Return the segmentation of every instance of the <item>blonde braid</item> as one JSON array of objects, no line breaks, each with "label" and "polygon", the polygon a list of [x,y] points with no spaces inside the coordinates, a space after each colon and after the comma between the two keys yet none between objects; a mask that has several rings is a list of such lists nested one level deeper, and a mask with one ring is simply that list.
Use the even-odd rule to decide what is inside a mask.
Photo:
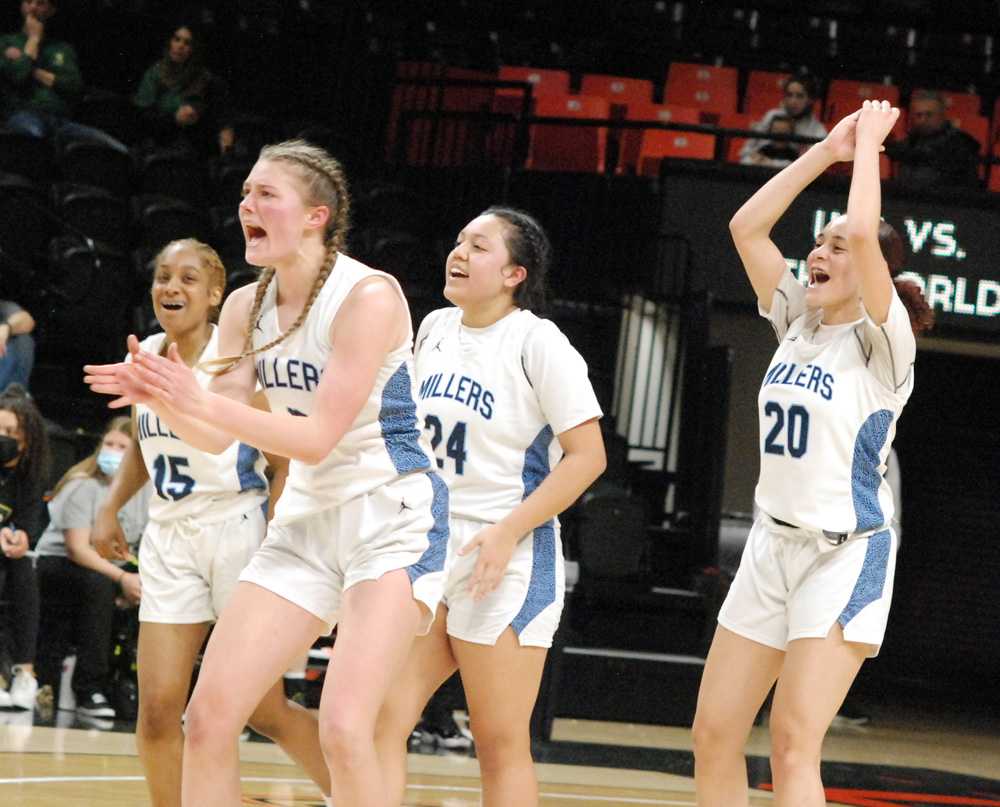
[{"label": "blonde braid", "polygon": [[254,301],[251,307],[244,343],[240,354],[236,356],[219,357],[201,362],[198,367],[213,375],[222,375],[234,369],[241,361],[257,352],[252,349],[252,339],[255,326],[267,288],[275,273],[274,267],[266,267],[261,270],[257,283]]},{"label": "blonde braid", "polygon": [[349,228],[350,199],[347,182],[341,164],[322,149],[300,140],[292,140],[262,148],[260,159],[285,162],[297,168],[306,190],[306,197],[310,204],[327,205],[332,211],[326,226],[324,242],[326,249],[324,260],[303,309],[287,331],[272,341],[258,348],[252,348],[253,333],[267,287],[274,275],[274,269],[269,267],[262,270],[248,322],[246,339],[240,356],[220,358],[206,364],[221,364],[226,365],[213,373],[220,374],[227,372],[239,364],[243,359],[268,350],[282,342],[302,326],[325,282],[333,270],[338,255],[344,246]]}]

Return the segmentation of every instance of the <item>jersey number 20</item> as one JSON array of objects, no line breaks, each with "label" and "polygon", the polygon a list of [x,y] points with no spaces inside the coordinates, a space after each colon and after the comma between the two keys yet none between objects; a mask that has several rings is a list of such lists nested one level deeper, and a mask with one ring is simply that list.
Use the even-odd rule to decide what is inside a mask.
[{"label": "jersey number 20", "polygon": [[[466,430],[466,422],[458,421],[446,443],[446,454],[456,462],[456,473],[460,475],[464,473],[464,464],[467,457],[465,446]],[[432,430],[431,441],[432,447],[436,452],[438,445],[443,441],[443,427],[441,422],[435,415],[426,415],[425,420],[425,429]],[[437,458],[438,468],[443,468],[444,460]]]},{"label": "jersey number 20", "polygon": [[[801,458],[805,453],[807,449],[809,425],[809,413],[803,406],[796,404],[789,407],[787,411],[787,417],[784,409],[777,403],[769,400],[765,405],[764,410],[765,416],[777,418],[765,440],[764,451],[770,454],[783,455],[787,452],[792,458]],[[783,438],[782,433],[785,429],[787,420],[787,433],[785,437],[785,445],[781,442]]]},{"label": "jersey number 20", "polygon": [[155,477],[153,481],[156,492],[162,499],[177,501],[190,494],[195,484],[195,479],[182,471],[189,466],[189,460],[183,457],[159,455],[154,462]]}]

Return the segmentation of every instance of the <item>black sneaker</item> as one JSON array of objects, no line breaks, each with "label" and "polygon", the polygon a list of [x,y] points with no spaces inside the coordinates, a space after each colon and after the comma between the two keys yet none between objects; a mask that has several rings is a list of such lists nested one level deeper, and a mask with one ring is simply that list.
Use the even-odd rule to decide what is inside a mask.
[{"label": "black sneaker", "polygon": [[420,721],[411,733],[409,741],[410,746],[428,745],[432,747],[435,743],[435,738],[433,730],[426,722]]},{"label": "black sneaker", "polygon": [[451,750],[467,750],[471,748],[473,744],[472,737],[464,731],[452,720],[449,725],[439,726],[435,726],[431,728],[435,744],[439,747]]},{"label": "black sneaker", "polygon": [[77,704],[76,711],[81,714],[90,717],[109,719],[114,719],[117,713],[105,696],[99,692],[94,692]]}]

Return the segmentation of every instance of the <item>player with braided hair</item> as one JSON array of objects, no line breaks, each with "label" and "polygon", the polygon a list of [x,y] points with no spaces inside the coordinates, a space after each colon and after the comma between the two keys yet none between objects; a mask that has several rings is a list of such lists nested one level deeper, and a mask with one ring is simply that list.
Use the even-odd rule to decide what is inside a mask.
[{"label": "player with braided hair", "polygon": [[555,324],[528,309],[543,305],[545,276],[551,252],[545,232],[529,214],[511,208],[490,207],[463,228],[446,262],[444,295],[455,306],[434,311],[423,320],[416,342],[417,379],[427,430],[450,491],[451,513],[448,572],[444,598],[430,635],[417,639],[400,683],[393,688],[378,720],[379,755],[396,804],[401,802],[405,788],[407,740],[427,701],[442,682],[459,668],[468,701],[486,807],[535,806],[539,797],[531,754],[529,725],[544,665],[562,611],[565,577],[557,515],[574,502],[604,469],[605,453],[598,422],[602,413],[589,379],[586,363]]},{"label": "player with braided hair", "polygon": [[[187,712],[183,789],[185,805],[240,803],[237,737],[253,707],[294,658],[301,656],[319,635],[339,625],[320,706],[320,734],[337,807],[391,804],[378,767],[374,741],[375,722],[388,688],[403,666],[415,634],[429,629],[440,598],[448,532],[447,487],[437,474],[417,424],[412,365],[412,333],[406,301],[396,281],[344,255],[350,198],[340,165],[321,149],[297,140],[265,148],[247,178],[239,211],[249,264],[267,267],[258,283],[235,291],[224,304],[219,326],[221,363],[208,391],[172,351],[165,357],[141,351],[131,338],[132,363],[87,368],[94,391],[120,395],[112,406],[137,401],[150,406],[180,437],[209,452],[222,451],[235,439],[291,459],[288,475],[265,540],[247,568],[208,645],[202,671]],[[271,413],[247,405],[258,383],[265,390]]]}]

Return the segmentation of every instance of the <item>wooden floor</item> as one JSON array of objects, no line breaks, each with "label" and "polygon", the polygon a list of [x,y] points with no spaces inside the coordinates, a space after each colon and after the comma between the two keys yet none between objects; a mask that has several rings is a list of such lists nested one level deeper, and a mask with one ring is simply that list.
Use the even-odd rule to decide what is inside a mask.
[{"label": "wooden floor", "polygon": [[[1000,807],[1000,736],[993,730],[959,726],[923,725],[919,718],[869,728],[830,732],[823,759],[833,765],[858,766],[858,771],[906,771],[908,776],[891,778],[913,788],[917,771],[931,788],[907,800],[887,793],[877,800],[870,790],[830,790],[831,804],[885,806],[904,804],[960,804]],[[4,807],[47,805],[78,807],[148,804],[132,734],[74,728],[51,728],[32,725],[28,714],[0,714],[0,804]],[[611,749],[619,767],[566,763],[537,765],[543,806],[606,807],[610,805],[694,805],[693,781],[687,776],[650,769],[639,757],[654,754],[686,760],[681,767],[689,768],[690,730],[679,728],[559,720],[542,756],[591,756],[590,749]],[[246,742],[241,747],[245,805],[321,805],[318,789],[271,744]],[[471,756],[412,754],[406,804],[432,807],[467,807],[479,803],[478,764]],[[976,777],[975,794],[939,792],[940,801],[931,796],[938,773],[942,792],[954,776]],[[751,755],[767,756],[767,730],[756,729],[747,748]],[[751,802],[755,807],[772,803],[769,792],[755,789]],[[636,767],[630,767],[629,754],[634,752]]]}]

